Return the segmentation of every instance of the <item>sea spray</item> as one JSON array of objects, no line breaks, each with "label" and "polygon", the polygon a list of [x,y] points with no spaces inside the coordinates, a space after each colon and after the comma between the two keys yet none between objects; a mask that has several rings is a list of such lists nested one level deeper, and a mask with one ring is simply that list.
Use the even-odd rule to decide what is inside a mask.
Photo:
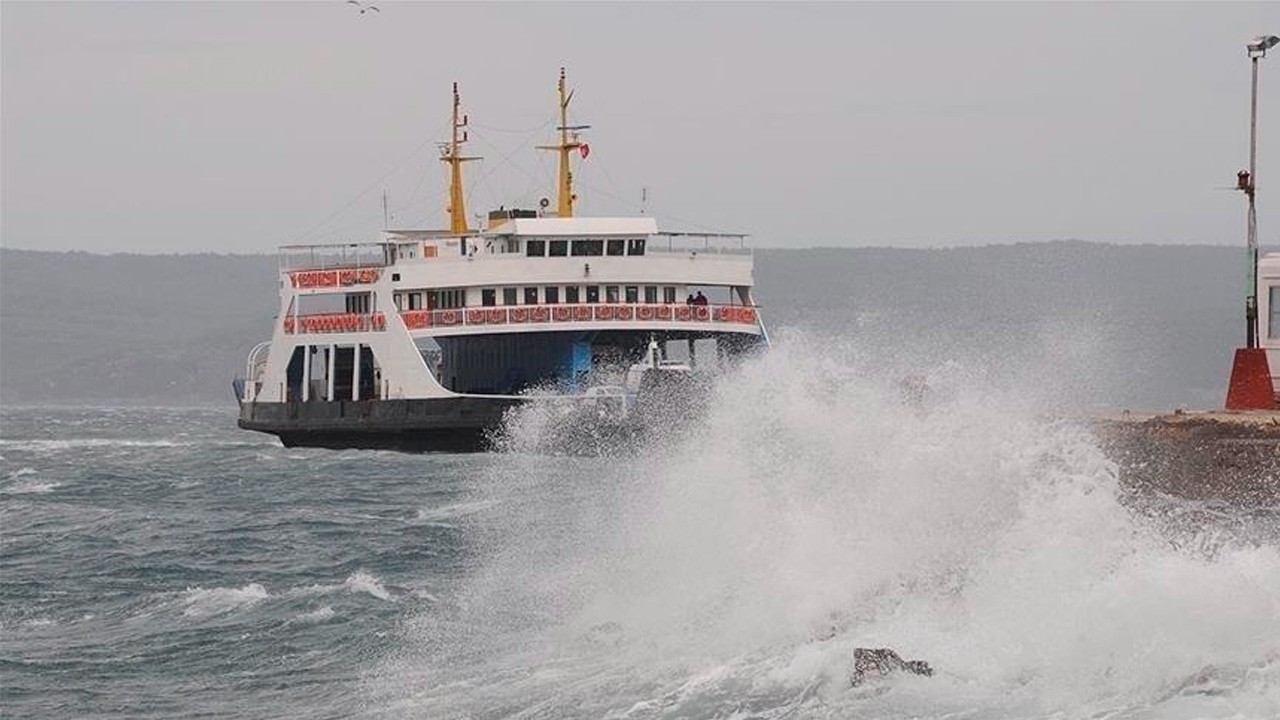
[{"label": "sea spray", "polygon": [[[390,656],[372,684],[390,714],[667,717],[720,715],[918,717],[976,714],[985,717],[1134,717],[1194,710],[1197,716],[1232,715],[1234,706],[1280,710],[1280,688],[1269,682],[1280,647],[1280,590],[1280,552],[1249,537],[1181,526],[1180,542],[1170,542],[1164,513],[1128,505],[1114,468],[1085,429],[1049,419],[1019,389],[950,363],[925,368],[925,396],[904,402],[901,370],[866,364],[807,342],[792,342],[721,377],[707,406],[685,425],[669,427],[633,454],[601,458],[559,458],[513,452],[493,466],[476,491],[494,510],[471,530],[477,556],[453,607],[431,609],[404,626],[401,651]],[[900,680],[872,691],[849,687],[849,662],[858,646],[889,646],[932,663],[938,676]],[[1241,678],[1216,700],[1196,694],[1217,676]],[[511,432],[546,433],[545,417],[513,417]],[[1211,554],[1187,539],[1187,533],[1216,533]]]}]

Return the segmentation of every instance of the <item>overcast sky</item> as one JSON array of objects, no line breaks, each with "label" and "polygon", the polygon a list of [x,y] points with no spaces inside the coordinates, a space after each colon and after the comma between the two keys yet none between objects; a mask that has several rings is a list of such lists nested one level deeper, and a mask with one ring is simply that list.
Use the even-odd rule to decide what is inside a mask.
[{"label": "overcast sky", "polygon": [[[750,232],[757,247],[931,246],[1071,238],[1103,241],[1243,244],[1244,200],[1227,188],[1247,162],[1249,67],[1243,44],[1258,33],[1280,33],[1280,4],[699,4],[407,4],[381,1],[377,14],[332,1],[313,3],[3,3],[0,8],[2,66],[0,240],[5,247],[160,252],[256,252],[294,241],[332,242],[374,237],[383,223],[382,194],[387,192],[395,226],[444,226],[447,178],[433,143],[446,137],[451,82],[458,81],[472,122],[470,151],[485,160],[466,166],[470,214],[554,197],[554,162],[532,146],[552,140],[556,73],[565,64],[575,93],[572,120],[593,125],[586,135],[592,151],[579,170],[580,214],[635,214],[648,187],[648,209],[665,228]],[[1280,51],[1261,62],[1259,224],[1264,245],[1280,237]]]}]

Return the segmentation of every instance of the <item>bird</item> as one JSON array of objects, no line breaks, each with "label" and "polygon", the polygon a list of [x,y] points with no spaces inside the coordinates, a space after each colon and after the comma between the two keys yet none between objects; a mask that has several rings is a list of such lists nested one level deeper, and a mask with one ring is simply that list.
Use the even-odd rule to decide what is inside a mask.
[{"label": "bird", "polygon": [[380,9],[376,6],[371,4],[365,5],[357,0],[346,0],[346,4],[351,5],[359,9],[359,14],[363,15],[367,12],[371,11],[376,12],[380,12]]}]

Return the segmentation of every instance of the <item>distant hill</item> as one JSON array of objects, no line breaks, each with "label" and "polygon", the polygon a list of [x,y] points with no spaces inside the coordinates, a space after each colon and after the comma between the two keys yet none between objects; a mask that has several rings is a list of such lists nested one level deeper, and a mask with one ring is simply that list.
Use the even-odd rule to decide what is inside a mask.
[{"label": "distant hill", "polygon": [[[955,360],[1019,376],[1041,374],[1046,388],[1061,388],[1064,404],[1119,407],[1207,406],[1220,404],[1232,349],[1242,338],[1243,253],[1241,249],[1203,246],[1125,246],[1072,242],[949,249],[824,249],[756,251],[757,293],[775,340],[793,329],[807,331],[806,337],[849,344],[871,362],[885,362],[898,372]],[[175,255],[164,256],[57,253],[0,249],[0,401],[7,403],[68,402],[188,403],[231,402],[230,379],[241,372],[247,350],[268,336],[277,305],[276,266],[273,256]]]},{"label": "distant hill", "polygon": [[272,256],[169,255],[165,256],[36,252],[0,249],[0,399],[7,403],[58,401],[153,403],[197,403],[231,399],[230,379],[241,372],[247,350],[267,336],[277,307],[276,264]]}]

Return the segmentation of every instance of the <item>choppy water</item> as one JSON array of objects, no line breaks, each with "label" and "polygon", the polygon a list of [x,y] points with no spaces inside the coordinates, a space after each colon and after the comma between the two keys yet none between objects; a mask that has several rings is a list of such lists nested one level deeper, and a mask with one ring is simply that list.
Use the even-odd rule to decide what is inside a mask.
[{"label": "choppy water", "polygon": [[[1010,392],[945,368],[935,372],[929,409],[904,408],[889,374],[799,346],[777,351],[728,379],[695,425],[639,451],[600,458],[565,458],[525,452],[456,456],[282,449],[269,438],[235,430],[233,409],[5,408],[0,416],[0,714],[9,717],[448,717],[1268,718],[1280,716],[1280,509],[1195,505],[1167,498],[1129,498],[1087,433],[1069,424],[1043,420]],[[886,645],[931,663],[938,674],[850,687],[852,650]],[[532,414],[512,421],[512,437],[537,436],[544,420]]]}]

